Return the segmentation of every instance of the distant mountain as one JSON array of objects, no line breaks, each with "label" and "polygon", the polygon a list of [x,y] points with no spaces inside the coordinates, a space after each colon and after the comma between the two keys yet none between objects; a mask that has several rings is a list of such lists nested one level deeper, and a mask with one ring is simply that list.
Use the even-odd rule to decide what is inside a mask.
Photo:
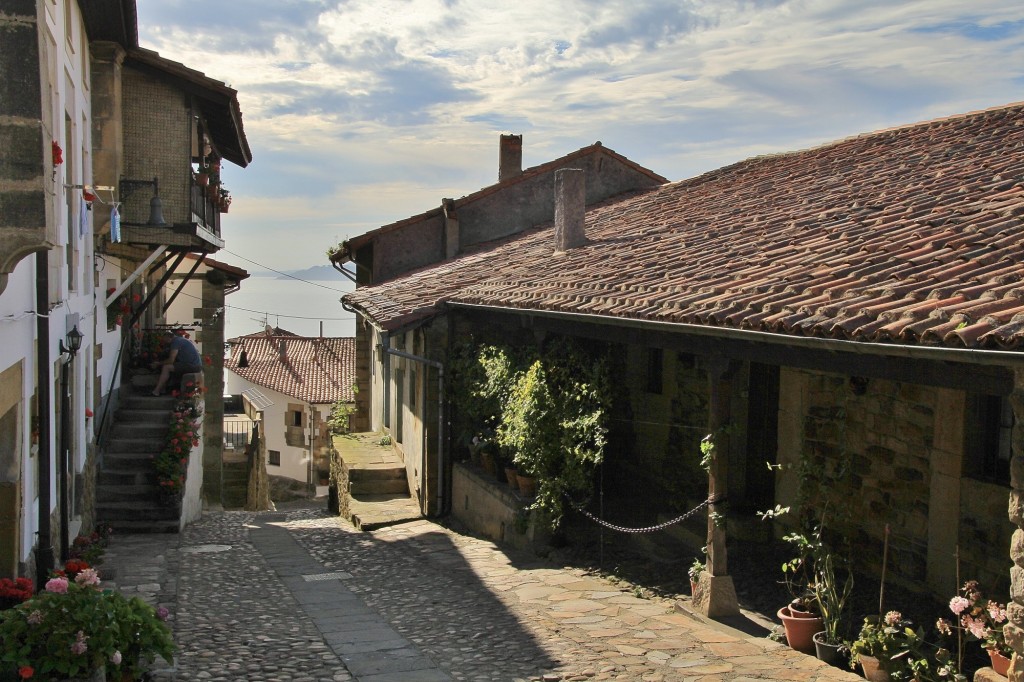
[{"label": "distant mountain", "polygon": [[[331,266],[326,264],[311,267],[300,270],[283,271],[288,275],[294,278],[315,281],[348,281],[342,274],[338,272]],[[282,275],[278,275],[275,279],[290,279]],[[265,273],[267,276],[275,274],[273,273]],[[259,273],[259,277],[265,274]]]}]

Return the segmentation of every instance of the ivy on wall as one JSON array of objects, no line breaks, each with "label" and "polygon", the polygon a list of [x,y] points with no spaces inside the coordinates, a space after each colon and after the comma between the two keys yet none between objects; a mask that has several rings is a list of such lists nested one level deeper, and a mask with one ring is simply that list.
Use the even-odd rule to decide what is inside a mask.
[{"label": "ivy on wall", "polygon": [[543,351],[494,345],[465,346],[456,353],[453,396],[459,416],[460,438],[464,443],[474,438],[496,442],[503,456],[523,472],[538,478],[538,494],[530,509],[539,512],[552,529],[559,525],[568,499],[580,504],[591,494],[593,473],[604,457],[612,397],[607,360],[585,350],[576,343],[560,341],[548,345]]}]

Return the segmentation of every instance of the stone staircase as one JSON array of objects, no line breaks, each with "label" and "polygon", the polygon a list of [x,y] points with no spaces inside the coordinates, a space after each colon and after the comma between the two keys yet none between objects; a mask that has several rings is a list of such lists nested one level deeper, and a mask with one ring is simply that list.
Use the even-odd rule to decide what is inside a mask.
[{"label": "stone staircase", "polygon": [[335,437],[333,442],[340,461],[338,480],[339,514],[348,519],[357,529],[370,530],[411,520],[423,518],[418,505],[411,497],[408,488],[405,465],[391,447],[379,444],[382,434],[376,433],[357,433]]},{"label": "stone staircase", "polygon": [[98,521],[110,524],[116,533],[171,533],[180,531],[180,508],[164,506],[159,501],[159,491],[151,460],[163,448],[175,399],[169,396],[153,397],[151,393],[158,377],[154,374],[134,375],[131,380],[122,385],[119,408],[107,426],[110,430],[97,478],[96,499],[96,516]]}]

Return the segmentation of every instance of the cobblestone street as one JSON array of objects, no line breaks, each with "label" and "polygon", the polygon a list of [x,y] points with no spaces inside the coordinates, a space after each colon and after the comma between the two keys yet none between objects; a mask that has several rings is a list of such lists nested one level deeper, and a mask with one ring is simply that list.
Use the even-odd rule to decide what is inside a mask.
[{"label": "cobblestone street", "polygon": [[114,585],[128,594],[136,593],[169,609],[180,650],[174,666],[161,666],[154,677],[164,680],[257,680],[302,682],[348,680],[383,682],[454,680],[736,680],[855,680],[860,678],[760,637],[754,637],[677,612],[669,600],[643,600],[607,581],[539,559],[500,550],[491,542],[460,535],[425,520],[364,533],[316,508],[284,512],[210,512],[180,535],[115,536],[104,564],[115,571]]}]

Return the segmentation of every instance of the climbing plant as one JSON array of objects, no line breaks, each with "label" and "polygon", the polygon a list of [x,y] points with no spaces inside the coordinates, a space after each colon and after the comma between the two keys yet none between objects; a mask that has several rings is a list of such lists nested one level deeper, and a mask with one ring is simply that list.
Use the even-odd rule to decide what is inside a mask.
[{"label": "climbing plant", "polygon": [[611,397],[606,361],[583,352],[576,344],[564,342],[555,344],[515,377],[515,381],[505,400],[497,430],[497,442],[512,452],[515,465],[538,479],[538,493],[531,509],[540,511],[544,519],[554,528],[560,523],[567,499],[582,504],[592,491],[592,476],[596,466],[602,462],[607,441],[607,426]]}]

